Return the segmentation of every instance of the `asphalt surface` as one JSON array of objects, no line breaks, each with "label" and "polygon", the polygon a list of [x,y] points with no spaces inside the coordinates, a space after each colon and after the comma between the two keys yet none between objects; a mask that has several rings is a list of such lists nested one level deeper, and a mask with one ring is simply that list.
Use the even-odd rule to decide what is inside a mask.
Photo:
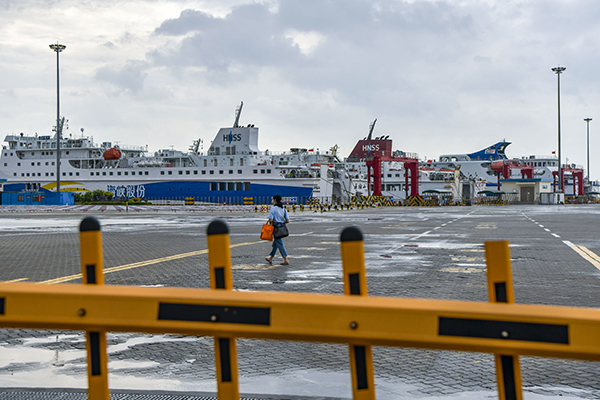
[{"label": "asphalt surface", "polygon": [[[113,209],[83,211],[71,208],[0,212],[0,281],[80,283],[78,223],[86,216],[95,215],[102,225],[106,284],[209,288],[206,249],[206,225],[215,218],[224,219],[230,227],[234,288],[238,290],[300,292],[343,294],[339,235],[344,226],[355,225],[363,230],[369,295],[380,296],[488,301],[483,243],[489,240],[510,240],[516,302],[600,308],[600,258],[582,256],[582,249],[593,255],[600,254],[600,208],[596,205],[564,206],[530,206],[418,208],[386,208],[323,213],[291,213],[290,236],[285,239],[291,266],[269,265],[263,260],[270,250],[270,243],[257,240],[266,214],[250,212],[175,208],[130,212]],[[212,338],[126,333],[108,333],[110,381],[114,398],[142,398],[143,393],[185,398],[213,398],[216,390]],[[347,345],[241,339],[237,341],[241,393],[262,398],[351,398]],[[378,399],[413,398],[497,398],[493,354],[374,347],[374,361]],[[16,388],[86,388],[85,336],[80,332],[1,329],[0,338],[0,398],[36,398],[50,392]],[[521,357],[524,392],[528,398],[600,398],[600,363],[535,357]],[[82,392],[53,389],[57,393],[77,395]]]}]

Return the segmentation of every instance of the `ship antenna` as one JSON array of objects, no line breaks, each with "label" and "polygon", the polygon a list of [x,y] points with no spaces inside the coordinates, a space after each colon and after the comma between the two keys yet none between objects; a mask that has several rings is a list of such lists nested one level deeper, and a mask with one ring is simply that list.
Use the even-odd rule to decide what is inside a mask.
[{"label": "ship antenna", "polygon": [[238,108],[236,108],[234,126],[233,124],[233,128],[237,128],[240,126],[238,125],[243,105],[243,100]]},{"label": "ship antenna", "polygon": [[368,136],[366,140],[371,140],[372,134],[373,131],[377,120],[376,118],[371,124],[369,128],[369,132]]}]

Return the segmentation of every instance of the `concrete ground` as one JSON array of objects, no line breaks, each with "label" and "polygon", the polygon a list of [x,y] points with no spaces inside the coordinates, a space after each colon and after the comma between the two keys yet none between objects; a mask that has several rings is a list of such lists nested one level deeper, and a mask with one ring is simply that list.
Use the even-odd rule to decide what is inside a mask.
[{"label": "concrete ground", "polygon": [[[92,214],[100,220],[103,233],[106,284],[207,288],[209,282],[206,249],[206,225],[215,218],[224,219],[230,227],[234,286],[236,290],[301,292],[343,294],[339,235],[344,226],[355,225],[363,229],[369,294],[375,296],[406,297],[487,301],[483,242],[490,240],[510,240],[516,302],[599,308],[600,304],[600,238],[598,228],[600,209],[597,205],[562,206],[451,207],[443,208],[386,208],[323,213],[308,212],[291,214],[290,236],[284,240],[290,256],[290,266],[269,265],[263,260],[270,250],[270,243],[257,240],[265,213],[177,208],[125,211],[114,209],[49,208],[41,210],[0,210],[0,280],[49,283],[80,283],[78,224],[82,218]],[[134,390],[123,395],[133,396],[137,393],[178,393],[184,398],[211,398],[216,390],[212,338],[124,333],[108,333],[111,390]],[[351,398],[347,345],[242,339],[238,343],[240,392],[263,398]],[[497,398],[493,356],[490,354],[379,347],[373,349],[378,399],[415,398]],[[11,388],[86,388],[85,336],[77,331],[0,330],[0,398],[24,398],[24,393],[45,393]],[[526,399],[555,398],[600,398],[600,363],[535,357],[520,358]],[[75,396],[82,392],[57,391]]]}]

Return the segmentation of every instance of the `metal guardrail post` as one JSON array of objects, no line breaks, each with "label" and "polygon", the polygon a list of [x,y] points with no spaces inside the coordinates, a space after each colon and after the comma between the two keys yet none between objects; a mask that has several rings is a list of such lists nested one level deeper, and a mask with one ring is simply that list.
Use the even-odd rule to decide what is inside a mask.
[{"label": "metal guardrail post", "polygon": [[[93,217],[86,217],[80,224],[80,244],[82,275],[82,280],[84,285],[104,285],[103,266],[102,239],[99,221]],[[88,398],[91,400],[108,400],[109,398],[106,331],[86,331],[88,374]],[[82,308],[77,311],[80,317],[86,316],[86,310]]]},{"label": "metal guardrail post", "polygon": [[[367,286],[364,253],[363,235],[359,228],[355,227],[346,227],[342,232],[340,237],[341,243],[341,251],[344,280],[344,289],[345,295],[354,296],[367,296]],[[359,345],[349,344],[349,351],[352,381],[353,400],[372,400],[376,399],[375,390],[372,350],[371,345]],[[350,328],[353,330],[361,329],[356,321],[350,322]]]},{"label": "metal guardrail post", "polygon": [[[229,230],[227,225],[224,221],[216,220],[208,224],[207,231],[208,259],[211,289],[218,290],[227,290],[231,291],[233,288],[232,279],[230,245]],[[239,400],[239,394],[238,371],[236,337],[214,337],[215,350],[215,355],[217,374],[217,382],[218,398],[225,400]],[[215,315],[212,320],[217,323],[219,318]],[[229,311],[225,308],[224,312]]]},{"label": "metal guardrail post", "polygon": [[[509,241],[492,241],[484,244],[486,257],[488,289],[489,299],[490,302],[502,303],[514,303],[514,294],[510,258]],[[499,396],[499,400],[521,400],[523,399],[520,363],[519,356],[513,355],[495,354],[496,373]],[[501,332],[502,336],[508,339],[510,336],[510,332],[506,330]]]}]

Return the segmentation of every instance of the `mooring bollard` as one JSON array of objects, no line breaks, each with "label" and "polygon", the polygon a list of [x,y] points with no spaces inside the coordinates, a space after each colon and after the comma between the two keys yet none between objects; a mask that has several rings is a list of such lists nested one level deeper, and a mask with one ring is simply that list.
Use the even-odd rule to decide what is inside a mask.
[{"label": "mooring bollard", "polygon": [[[367,296],[367,286],[364,253],[363,235],[359,228],[355,227],[347,227],[342,232],[340,237],[341,243],[341,251],[344,281],[344,291],[345,295],[356,296]],[[353,400],[375,400],[375,389],[372,350],[371,345],[357,345],[349,344],[349,351],[352,380]],[[357,321],[352,321],[349,328],[353,330],[361,329]]]},{"label": "mooring bollard", "polygon": [[[488,293],[490,302],[507,303],[514,303],[514,294],[510,258],[509,241],[491,241],[484,244],[486,257],[487,273]],[[495,360],[497,381],[499,396],[499,400],[523,400],[520,361],[518,356],[509,355],[495,354]],[[503,331],[501,336],[508,339],[511,333],[507,331]]]},{"label": "mooring bollard", "polygon": [[[227,225],[224,221],[216,220],[208,224],[207,231],[208,259],[211,289],[218,290],[233,290],[232,278],[229,230]],[[214,337],[215,351],[215,355],[217,374],[217,380],[218,398],[228,400],[239,400],[239,394],[238,371],[236,337]]]},{"label": "mooring bollard", "polygon": [[[102,239],[99,221],[93,217],[86,217],[80,224],[80,244],[82,275],[82,280],[84,285],[104,285],[103,266]],[[109,396],[107,360],[107,352],[106,331],[86,331],[88,374],[88,398],[91,400],[109,400]],[[84,318],[87,312],[83,307],[77,311],[80,317]]]}]

